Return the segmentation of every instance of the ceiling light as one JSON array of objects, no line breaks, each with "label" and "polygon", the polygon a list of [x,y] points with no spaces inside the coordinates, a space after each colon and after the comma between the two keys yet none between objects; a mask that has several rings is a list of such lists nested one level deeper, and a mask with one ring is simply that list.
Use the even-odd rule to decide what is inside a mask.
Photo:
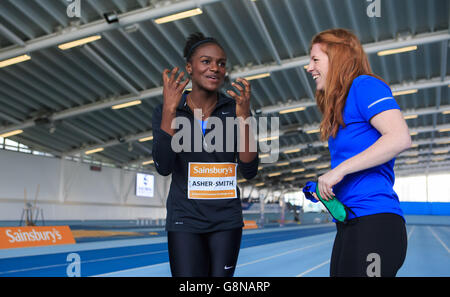
[{"label": "ceiling light", "polygon": [[315,161],[319,158],[315,157],[311,157],[313,158],[306,158],[301,161],[303,162],[310,162]]},{"label": "ceiling light", "polygon": [[444,155],[443,157],[433,158],[432,159],[433,162],[443,161],[447,159],[446,155],[445,157]]},{"label": "ceiling light", "polygon": [[5,138],[16,135],[23,133],[23,130],[15,130],[13,131],[7,132],[3,134],[0,135],[0,137]]},{"label": "ceiling light", "polygon": [[449,132],[450,130],[450,128],[446,128],[442,129],[439,129],[439,132]]},{"label": "ceiling light", "polygon": [[264,184],[264,182],[260,183],[255,184],[256,187],[263,186]]},{"label": "ceiling light", "polygon": [[314,173],[310,174],[304,175],[304,179],[305,178],[315,177],[316,175],[317,174]]},{"label": "ceiling light", "polygon": [[174,21],[177,20],[190,17],[197,15],[199,15],[203,13],[201,9],[199,8],[195,8],[197,9],[194,9],[178,13],[174,14],[164,17],[159,18],[154,20],[156,24],[161,24]]},{"label": "ceiling light", "polygon": [[290,164],[290,162],[284,162],[276,164],[276,166],[285,166]]},{"label": "ceiling light", "polygon": [[95,35],[93,36],[92,36],[84,38],[70,42],[58,45],[58,48],[62,50],[66,50],[75,47],[92,42],[98,40],[102,38],[101,35]]},{"label": "ceiling light", "polygon": [[441,140],[439,140],[439,139],[435,141],[437,145],[438,144],[442,144],[440,145],[445,144],[450,144],[450,140],[447,139],[449,138],[445,138]]},{"label": "ceiling light", "polygon": [[416,114],[412,114],[414,115],[408,115],[404,116],[404,118],[405,120],[418,118],[418,115]]},{"label": "ceiling light", "polygon": [[244,77],[247,81],[258,79],[265,78],[270,76],[270,73],[266,72],[268,73],[264,73],[250,76]]},{"label": "ceiling light", "polygon": [[410,51],[417,50],[417,46],[409,46],[405,47],[393,49],[380,51],[376,54],[379,56],[382,56],[394,54],[406,52]]},{"label": "ceiling light", "polygon": [[276,173],[271,173],[267,175],[270,177],[272,177],[281,175],[281,172],[274,172]]},{"label": "ceiling light", "polygon": [[259,139],[258,141],[261,142],[270,140],[274,140],[279,138],[279,136],[270,136],[272,137],[267,137]]},{"label": "ceiling light", "polygon": [[148,141],[153,140],[153,136],[148,136],[150,137],[141,138],[137,141],[141,142],[144,142]]},{"label": "ceiling light", "polygon": [[433,151],[433,154],[445,154],[449,152],[449,150],[437,150]]},{"label": "ceiling light", "polygon": [[86,155],[92,154],[103,151],[105,149],[103,148],[96,148],[98,149],[94,149],[86,151],[85,152]]},{"label": "ceiling light", "polygon": [[152,164],[155,162],[152,160],[148,160],[150,161],[146,161],[141,164],[143,165],[147,165]]},{"label": "ceiling light", "polygon": [[320,131],[320,129],[313,129],[311,130],[306,131],[304,132],[308,134],[319,133]]},{"label": "ceiling light", "polygon": [[411,89],[409,90],[399,91],[393,92],[393,96],[397,96],[409,94],[413,94],[418,92],[418,89]]},{"label": "ceiling light", "polygon": [[286,177],[288,178],[284,178],[283,181],[291,181],[295,180],[295,177]]},{"label": "ceiling light", "polygon": [[302,111],[306,109],[306,107],[295,107],[297,108],[292,108],[279,111],[280,114],[284,114],[298,111]]},{"label": "ceiling light", "polygon": [[318,169],[322,169],[330,167],[330,164],[325,164],[323,165],[319,165],[314,168]]},{"label": "ceiling light", "polygon": [[143,102],[140,100],[134,100],[136,101],[132,101],[125,103],[112,106],[111,108],[115,110],[124,108],[132,106],[141,104]]},{"label": "ceiling light", "polygon": [[296,173],[305,171],[305,168],[298,168],[300,169],[295,169],[290,172],[292,173]]},{"label": "ceiling light", "polygon": [[301,149],[299,148],[295,149],[294,149],[283,151],[284,154],[288,154],[293,153],[300,152]]},{"label": "ceiling light", "polygon": [[21,55],[23,56],[19,56],[12,58],[6,60],[0,61],[0,68],[2,68],[11,65],[26,61],[31,59],[32,58],[28,55]]}]

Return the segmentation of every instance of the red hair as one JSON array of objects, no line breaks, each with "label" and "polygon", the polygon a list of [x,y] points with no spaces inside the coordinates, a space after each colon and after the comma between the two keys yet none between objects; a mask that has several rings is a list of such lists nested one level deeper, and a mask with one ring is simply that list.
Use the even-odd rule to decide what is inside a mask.
[{"label": "red hair", "polygon": [[320,126],[321,138],[324,142],[331,136],[335,137],[340,126],[345,127],[343,119],[343,110],[349,90],[354,79],[361,75],[371,75],[380,78],[373,74],[366,54],[358,38],[351,32],[345,29],[330,29],[319,33],[313,37],[310,46],[310,51],[314,44],[320,44],[322,50],[327,54],[329,61],[328,71],[324,89],[322,90],[317,90],[315,96],[318,107],[323,116]]}]

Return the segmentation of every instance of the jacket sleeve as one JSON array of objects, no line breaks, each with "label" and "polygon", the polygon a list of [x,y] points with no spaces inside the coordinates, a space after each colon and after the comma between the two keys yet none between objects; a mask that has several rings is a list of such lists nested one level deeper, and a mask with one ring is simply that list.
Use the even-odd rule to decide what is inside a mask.
[{"label": "jacket sleeve", "polygon": [[161,105],[154,109],[153,113],[152,120],[153,142],[152,153],[154,164],[158,173],[164,176],[170,175],[173,170],[175,162],[176,154],[172,149],[171,144],[172,136],[167,133],[160,128],[162,116],[162,105]]},{"label": "jacket sleeve", "polygon": [[[259,163],[259,153],[257,149],[257,153],[255,158],[251,161],[247,163],[241,161],[239,157],[239,153],[237,154],[238,164],[239,171],[240,171],[243,177],[247,180],[249,180],[253,178],[257,175]],[[253,115],[250,111],[250,116],[254,116]],[[255,144],[258,146],[258,143]],[[238,133],[235,134],[238,135]],[[236,144],[237,146],[237,141]]]},{"label": "jacket sleeve", "polygon": [[249,180],[256,176],[256,175],[258,171],[259,159],[259,155],[257,154],[254,160],[251,161],[247,163],[242,162],[238,156],[238,167],[242,175],[245,179]]}]

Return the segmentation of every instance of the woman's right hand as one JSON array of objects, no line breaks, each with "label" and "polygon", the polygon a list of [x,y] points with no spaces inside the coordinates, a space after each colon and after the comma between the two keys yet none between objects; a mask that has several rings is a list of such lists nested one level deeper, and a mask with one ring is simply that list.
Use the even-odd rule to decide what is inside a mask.
[{"label": "woman's right hand", "polygon": [[168,68],[163,71],[163,112],[168,111],[174,113],[181,99],[182,94],[184,89],[189,82],[189,78],[182,82],[184,74],[183,70],[177,77],[177,72],[180,70],[177,66],[170,71]]},{"label": "woman's right hand", "polygon": [[181,99],[183,91],[189,81],[189,78],[182,82],[181,81],[184,75],[184,72],[182,72],[177,76],[178,69],[180,68],[176,67],[171,70],[165,69],[163,72],[163,101],[162,116],[160,128],[167,133],[173,136],[175,132],[171,126],[172,122],[176,115],[176,109]]}]

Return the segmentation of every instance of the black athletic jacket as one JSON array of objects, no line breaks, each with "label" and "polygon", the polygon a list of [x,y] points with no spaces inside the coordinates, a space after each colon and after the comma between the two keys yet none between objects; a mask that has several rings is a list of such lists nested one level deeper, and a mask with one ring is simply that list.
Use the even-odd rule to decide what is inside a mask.
[{"label": "black athletic jacket", "polygon": [[[247,180],[252,178],[257,174],[259,158],[258,156],[249,163],[240,162],[237,147],[237,127],[234,125],[234,152],[226,152],[226,136],[223,140],[223,152],[207,152],[202,145],[202,152],[194,152],[194,140],[192,139],[192,147],[191,152],[181,152],[177,153],[172,150],[171,144],[172,136],[160,129],[162,114],[162,104],[154,110],[152,119],[153,135],[153,147],[152,151],[154,163],[158,173],[164,176],[173,174],[166,206],[167,210],[166,231],[180,231],[200,233],[243,227],[243,221],[239,187],[237,187],[237,199],[221,199],[207,200],[187,199],[188,167],[189,162],[229,162],[238,163],[238,172]],[[226,117],[236,117],[236,101],[220,93],[218,102],[211,116],[221,118],[225,137],[227,128],[225,123]],[[186,96],[189,92],[184,92],[176,112],[176,117],[184,117],[188,119],[191,125],[192,136],[195,129],[201,129],[199,122],[195,119],[192,111],[186,103]],[[206,129],[205,135],[212,130]]]}]

